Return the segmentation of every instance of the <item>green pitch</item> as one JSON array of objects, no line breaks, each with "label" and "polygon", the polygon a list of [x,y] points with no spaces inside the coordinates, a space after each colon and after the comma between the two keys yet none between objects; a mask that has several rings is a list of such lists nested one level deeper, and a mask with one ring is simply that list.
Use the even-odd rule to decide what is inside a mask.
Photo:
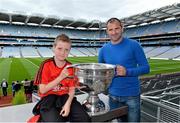
[{"label": "green pitch", "polygon": [[[43,58],[0,58],[0,83],[4,77],[8,81],[9,85],[9,92],[11,89],[11,85],[12,81],[21,81],[25,79],[33,80],[36,73],[39,67],[40,63],[44,60],[46,60]],[[180,61],[166,60],[149,60],[151,71],[148,75],[144,75],[146,76],[153,75],[163,73],[165,73],[180,72]],[[72,57],[67,59],[73,63],[96,63],[97,61],[97,57]]]}]

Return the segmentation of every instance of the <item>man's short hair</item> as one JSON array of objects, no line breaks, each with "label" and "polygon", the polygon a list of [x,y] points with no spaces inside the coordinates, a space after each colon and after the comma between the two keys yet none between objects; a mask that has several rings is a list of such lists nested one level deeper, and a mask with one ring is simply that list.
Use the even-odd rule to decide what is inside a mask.
[{"label": "man's short hair", "polygon": [[106,27],[109,23],[112,23],[116,21],[117,22],[119,22],[121,27],[122,27],[122,23],[120,19],[113,17],[114,18],[110,18],[106,23]]}]

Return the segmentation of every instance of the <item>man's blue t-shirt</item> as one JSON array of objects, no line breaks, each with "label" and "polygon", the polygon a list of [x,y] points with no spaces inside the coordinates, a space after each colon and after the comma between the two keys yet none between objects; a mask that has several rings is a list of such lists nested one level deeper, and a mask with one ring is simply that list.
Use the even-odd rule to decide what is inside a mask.
[{"label": "man's blue t-shirt", "polygon": [[121,42],[117,44],[113,44],[110,42],[106,44],[100,49],[98,58],[98,62],[100,63],[104,63],[116,65],[120,65],[125,67],[126,69],[126,76],[115,76],[112,81],[112,82],[109,87],[109,93],[116,96],[136,96],[140,94],[140,83],[138,77],[140,75],[144,74],[149,73],[149,69],[150,70],[148,62],[146,58],[143,50],[140,44],[136,41],[131,39],[125,38],[123,38]]}]

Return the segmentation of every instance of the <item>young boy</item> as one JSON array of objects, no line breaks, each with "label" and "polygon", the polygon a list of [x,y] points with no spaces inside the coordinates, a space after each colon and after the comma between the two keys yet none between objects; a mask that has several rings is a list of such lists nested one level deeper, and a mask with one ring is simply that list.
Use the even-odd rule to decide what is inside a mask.
[{"label": "young boy", "polygon": [[53,47],[54,57],[46,60],[42,63],[36,76],[35,82],[34,83],[39,86],[39,94],[41,98],[41,99],[35,107],[34,111],[35,110],[39,107],[40,120],[38,121],[47,122],[64,122],[68,121],[73,122],[86,122],[90,121],[90,117],[89,116],[83,108],[81,104],[78,102],[74,96],[76,83],[75,79],[73,79],[67,76],[72,76],[73,73],[72,68],[65,69],[67,65],[71,65],[71,63],[66,60],[70,51],[71,47],[71,42],[69,38],[69,37],[64,34],[63,34],[56,36]]}]

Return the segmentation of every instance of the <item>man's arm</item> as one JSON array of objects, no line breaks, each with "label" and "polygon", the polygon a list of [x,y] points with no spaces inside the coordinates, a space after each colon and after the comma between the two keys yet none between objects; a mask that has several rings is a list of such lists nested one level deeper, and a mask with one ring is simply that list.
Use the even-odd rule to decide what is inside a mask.
[{"label": "man's arm", "polygon": [[103,56],[103,50],[102,47],[99,51],[98,56],[98,63],[105,63]]},{"label": "man's arm", "polygon": [[137,67],[133,68],[127,68],[126,71],[126,75],[129,76],[137,76],[149,73],[150,71],[150,67],[147,59],[146,58],[145,54],[142,47],[141,47],[139,43],[135,42],[134,43],[132,47],[133,53],[134,51],[134,56],[136,60],[137,64]]}]

